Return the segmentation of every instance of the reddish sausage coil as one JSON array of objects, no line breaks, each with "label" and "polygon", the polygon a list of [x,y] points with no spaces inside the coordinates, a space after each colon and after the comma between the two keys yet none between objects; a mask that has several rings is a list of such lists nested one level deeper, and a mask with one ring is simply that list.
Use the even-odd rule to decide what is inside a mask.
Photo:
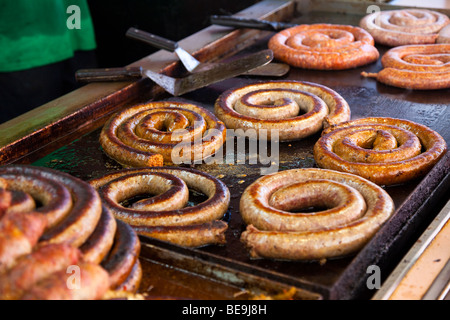
[{"label": "reddish sausage coil", "polygon": [[400,10],[392,10],[375,12],[364,17],[360,22],[360,27],[368,31],[373,37],[377,43],[393,47],[412,44],[431,44],[435,43],[438,36],[439,31],[450,22],[449,18],[444,14],[435,11],[423,9],[404,9]]},{"label": "reddish sausage coil", "polygon": [[265,138],[271,138],[273,130],[277,132],[280,141],[294,140],[304,138],[318,132],[323,128],[346,121],[350,120],[350,109],[346,101],[336,92],[324,86],[315,83],[296,81],[269,81],[267,82],[256,83],[228,90],[220,95],[215,104],[215,115],[225,123],[227,128],[232,129],[255,130],[259,138],[263,133]]},{"label": "reddish sausage coil", "polygon": [[[240,201],[240,213],[248,226],[246,231],[242,233],[241,240],[249,250],[252,258],[264,258],[294,260],[318,260],[348,255],[362,248],[394,211],[393,201],[383,189],[363,178],[353,175],[325,169],[296,169],[279,172],[259,178],[244,191]],[[326,207],[328,210],[311,213],[291,213],[290,210],[300,211],[309,207]]]},{"label": "reddish sausage coil", "polygon": [[450,44],[432,44],[428,45],[414,45],[402,46],[391,49],[384,54],[381,61],[384,69],[377,73],[369,73],[363,72],[362,75],[366,77],[374,77],[380,82],[389,85],[402,88],[420,90],[429,90],[450,88]]},{"label": "reddish sausage coil", "polygon": [[[121,170],[90,181],[91,185],[99,191],[105,205],[117,218],[131,225],[137,233],[164,240],[187,247],[196,247],[211,244],[222,244],[226,241],[224,233],[228,226],[222,219],[228,207],[230,195],[227,187],[219,180],[209,175],[193,169],[170,167],[155,167],[153,168],[131,169]],[[189,188],[207,195],[207,200],[194,206],[186,206],[189,196]],[[142,194],[156,194],[156,196],[136,202],[130,207],[126,207],[120,204]]]},{"label": "reddish sausage coil", "polygon": [[293,66],[306,69],[333,70],[341,70],[353,68],[368,64],[377,60],[379,56],[379,52],[374,46],[374,39],[368,32],[358,27],[346,25],[320,24],[313,24],[311,25],[301,25],[286,29],[278,33],[269,40],[268,46],[273,52],[275,58]]},{"label": "reddish sausage coil", "polygon": [[407,120],[388,118],[363,118],[332,127],[325,131],[314,147],[314,157],[318,167],[356,174],[380,185],[390,185],[403,183],[423,176],[434,166],[447,150],[446,142],[438,133],[423,125]]},{"label": "reddish sausage coil", "polygon": [[176,157],[176,161],[191,162],[204,159],[214,154],[224,144],[226,133],[225,126],[210,112],[198,106],[189,103],[171,102],[152,102],[147,104],[135,106],[119,112],[110,118],[103,128],[100,137],[100,143],[107,154],[116,161],[127,167],[140,167],[161,166],[164,162],[175,163],[172,158]]}]

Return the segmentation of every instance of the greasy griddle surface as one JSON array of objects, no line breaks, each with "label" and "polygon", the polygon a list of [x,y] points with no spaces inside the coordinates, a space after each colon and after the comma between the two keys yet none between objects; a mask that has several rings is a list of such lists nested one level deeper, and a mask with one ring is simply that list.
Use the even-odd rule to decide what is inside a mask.
[{"label": "greasy griddle surface", "polygon": [[[450,90],[424,91],[413,91],[396,88],[377,83],[374,79],[365,79],[360,76],[360,71],[377,72],[382,68],[379,59],[378,62],[352,70],[338,71],[319,71],[292,69],[283,79],[308,81],[322,84],[335,90],[345,98],[351,107],[352,119],[376,116],[391,117],[407,119],[423,124],[440,133],[449,144],[450,140]],[[330,260],[323,264],[316,262],[297,262],[262,260],[250,260],[246,250],[240,241],[240,235],[246,228],[239,214],[239,200],[243,190],[260,176],[260,165],[249,164],[248,161],[210,165],[202,164],[193,167],[217,177],[224,181],[231,191],[231,201],[227,217],[229,223],[226,246],[212,246],[199,249],[205,252],[253,266],[261,269],[299,279],[303,282],[325,290],[333,285],[351,262],[353,257]],[[88,180],[122,168],[102,152],[98,140],[100,130],[97,130],[43,158],[34,164],[48,167],[67,172],[84,180]],[[310,168],[315,166],[312,149],[319,136],[318,134],[300,141],[281,143],[279,170],[299,168]],[[265,80],[261,77],[236,77],[196,91],[179,98],[167,99],[196,103],[212,111],[214,102],[221,93],[230,88]],[[345,15],[340,16],[323,13],[304,15],[294,22],[310,23],[321,22],[356,24],[360,17]],[[414,181],[401,186],[394,186],[385,188],[394,200],[396,207],[402,205],[420,181]],[[264,41],[250,49],[254,50],[264,48],[267,42]],[[389,48],[379,46],[380,55]]]}]

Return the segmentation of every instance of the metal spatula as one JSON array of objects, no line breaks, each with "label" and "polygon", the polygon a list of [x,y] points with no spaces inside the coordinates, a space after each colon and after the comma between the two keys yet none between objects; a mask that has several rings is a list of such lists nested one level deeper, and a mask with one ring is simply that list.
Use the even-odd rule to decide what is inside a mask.
[{"label": "metal spatula", "polygon": [[130,68],[89,69],[84,69],[76,72],[76,80],[82,82],[115,81],[127,81],[145,76],[151,79],[165,90],[174,96],[178,96],[226,79],[238,76],[261,66],[266,65],[272,61],[274,53],[270,50],[264,50],[221,63],[215,63],[214,66],[205,70],[191,74],[186,77],[180,78],[175,78],[138,67]]},{"label": "metal spatula", "polygon": [[[202,63],[185,50],[176,42],[150,33],[136,28],[129,28],[125,35],[128,37],[140,41],[153,46],[157,48],[172,52],[175,52],[182,63],[187,70],[192,73],[203,71],[213,68],[215,63]],[[288,72],[290,68],[287,64],[281,63],[273,63],[272,63],[256,68],[245,73],[246,75],[259,76],[270,76],[279,77],[284,75]]]},{"label": "metal spatula", "polygon": [[189,72],[192,72],[202,63],[195,58],[185,50],[176,42],[135,28],[129,28],[127,32],[126,31],[126,36],[133,39],[138,40],[153,46],[159,49],[161,49],[176,53],[182,63]]}]

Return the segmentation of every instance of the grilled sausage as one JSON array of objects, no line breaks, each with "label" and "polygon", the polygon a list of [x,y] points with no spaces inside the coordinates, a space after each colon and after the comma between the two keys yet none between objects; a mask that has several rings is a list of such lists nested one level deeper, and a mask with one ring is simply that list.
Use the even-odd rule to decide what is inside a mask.
[{"label": "grilled sausage", "polygon": [[8,191],[3,188],[0,188],[0,220],[4,214],[10,206],[12,201],[13,196],[11,192]]},{"label": "grilled sausage", "polygon": [[226,222],[219,220],[215,220],[210,222],[206,222],[201,224],[178,226],[153,227],[143,226],[135,226],[134,228],[138,233],[146,236],[163,240],[186,247],[200,247],[210,243],[219,244],[226,244],[225,231],[227,230],[228,226]]},{"label": "grilled sausage", "polygon": [[364,17],[360,22],[360,27],[369,32],[374,38],[376,43],[393,47],[414,44],[435,44],[439,31],[448,24],[450,23],[450,19],[444,14],[435,11],[423,9],[402,9],[396,10],[380,11],[372,13]]},{"label": "grilled sausage", "polygon": [[[266,81],[228,90],[220,95],[215,104],[215,115],[225,123],[227,128],[232,129],[255,130],[259,137],[263,129],[266,138],[271,139],[273,131],[277,131],[280,141],[296,140],[309,136],[319,131],[324,127],[350,120],[350,109],[346,101],[336,92],[322,85],[307,82],[293,81]],[[299,115],[299,110],[306,112],[306,114]]]},{"label": "grilled sausage", "polygon": [[36,209],[36,212],[42,213],[48,220],[48,227],[40,240],[43,243],[60,243],[65,242],[77,247],[84,243],[94,230],[99,220],[102,211],[101,200],[95,189],[85,182],[68,174],[47,168],[24,165],[11,165],[0,168],[0,177],[6,180],[10,189],[26,192],[43,205]]},{"label": "grilled sausage", "polygon": [[381,61],[384,69],[377,73],[372,73],[362,72],[362,76],[376,78],[378,81],[388,85],[402,88],[418,90],[430,90],[450,88],[450,44],[431,44],[429,45],[414,45],[402,46],[391,49],[384,54]]},{"label": "grilled sausage", "polygon": [[29,290],[22,296],[21,300],[97,300],[102,298],[109,288],[109,277],[107,272],[100,266],[96,264],[85,263],[81,263],[75,266],[73,270],[62,270],[54,273],[38,283]]},{"label": "grilled sausage", "polygon": [[116,220],[110,211],[103,207],[102,215],[94,231],[86,241],[80,247],[80,249],[83,254],[83,260],[87,262],[94,263],[99,263],[107,256],[111,249],[113,245],[117,229],[117,224]]},{"label": "grilled sausage", "polygon": [[29,254],[33,249],[42,235],[47,225],[47,219],[40,213],[31,212],[29,213],[7,213],[0,219],[0,274],[6,271],[16,263],[16,259],[23,255]]},{"label": "grilled sausage", "polygon": [[446,26],[439,31],[438,37],[436,41],[436,43],[445,43],[450,44],[450,24]]},{"label": "grilled sausage", "polygon": [[340,70],[353,68],[368,64],[377,60],[379,56],[379,51],[375,48],[373,37],[366,31],[361,28],[348,25],[322,24],[313,24],[311,25],[301,25],[286,29],[278,33],[269,40],[268,47],[274,52],[274,57],[292,66],[307,69],[330,70]]},{"label": "grilled sausage", "polygon": [[[204,245],[214,243],[223,243],[223,233],[226,228],[226,223],[209,223],[222,218],[228,207],[230,195],[227,187],[219,180],[209,175],[193,169],[170,167],[155,167],[157,168],[125,169],[90,181],[91,185],[98,189],[105,205],[117,218],[127,222],[139,233],[162,239],[171,240],[175,239],[177,243],[187,246],[196,245]],[[119,203],[134,196],[155,191],[158,195],[150,199],[151,203],[140,203],[130,208],[123,207]],[[188,199],[188,188],[204,193],[209,199],[195,206],[185,206]],[[199,236],[194,243],[192,238]],[[184,237],[178,237],[181,233]]]},{"label": "grilled sausage", "polygon": [[18,258],[13,268],[0,275],[0,300],[15,300],[20,299],[23,294],[35,285],[52,274],[61,270],[65,270],[68,266],[78,264],[82,253],[76,248],[65,244],[51,244],[45,246],[39,247],[30,254]]},{"label": "grilled sausage", "polygon": [[117,287],[116,287],[115,291],[120,292],[136,293],[139,289],[139,286],[141,282],[142,278],[143,272],[141,264],[139,260],[137,260],[131,271],[125,281],[124,281]]},{"label": "grilled sausage", "polygon": [[100,136],[100,142],[105,152],[113,159],[125,166],[132,167],[143,167],[160,166],[164,163],[174,163],[172,153],[183,152],[182,160],[191,161],[202,160],[214,154],[224,144],[226,133],[225,126],[212,113],[198,106],[186,103],[174,102],[154,102],[136,106],[117,113],[104,126]]},{"label": "grilled sausage", "polygon": [[[240,201],[240,212],[244,220],[248,225],[247,230],[241,234],[241,241],[249,248],[251,258],[264,258],[294,260],[317,260],[348,255],[362,248],[394,211],[394,204],[387,192],[369,181],[358,176],[325,169],[293,169],[265,176],[252,183],[244,192]],[[309,206],[325,206],[331,209],[323,211],[317,211],[313,213],[292,213],[282,209],[299,210]],[[341,199],[335,198],[345,196]]]},{"label": "grilled sausage", "polygon": [[140,249],[140,242],[134,230],[127,224],[121,221],[117,221],[117,230],[114,241],[114,245],[110,253],[101,263],[102,267],[108,272],[111,290],[116,290],[120,285],[126,281],[138,260]]},{"label": "grilled sausage", "polygon": [[[29,194],[22,191],[12,190],[10,191],[12,196],[11,202],[8,208],[7,209],[8,212],[27,212],[34,211],[36,208],[36,203],[32,196]],[[45,215],[47,216],[47,220],[49,220],[49,215]]]},{"label": "grilled sausage", "polygon": [[[403,183],[424,176],[446,152],[447,148],[446,142],[438,133],[423,125],[407,120],[388,118],[362,118],[331,127],[324,131],[322,136],[314,146],[314,157],[318,167],[356,174],[380,185],[390,185]],[[394,146],[388,144],[374,142],[381,132],[394,141]],[[362,142],[358,140],[363,133],[365,137]],[[342,149],[339,145],[348,145]]]},{"label": "grilled sausage", "polygon": [[[2,214],[0,221],[0,272],[7,272],[8,281],[3,282],[4,288],[0,286],[0,295],[16,300],[20,294],[27,290],[38,290],[38,296],[47,296],[52,299],[54,294],[61,294],[64,299],[71,297],[70,293],[63,291],[45,293],[45,288],[40,288],[40,280],[44,281],[55,276],[64,263],[63,255],[70,260],[73,255],[69,252],[79,252],[84,264],[105,264],[110,272],[111,283],[115,287],[129,286],[133,291],[140,283],[139,270],[135,268],[140,249],[140,243],[136,234],[128,225],[117,227],[117,221],[107,207],[103,206],[98,192],[89,184],[67,174],[46,168],[18,165],[0,167],[0,202]],[[87,295],[88,287],[72,297],[78,298]],[[92,290],[95,291],[98,285],[94,280]],[[38,250],[31,254],[33,249]]]}]

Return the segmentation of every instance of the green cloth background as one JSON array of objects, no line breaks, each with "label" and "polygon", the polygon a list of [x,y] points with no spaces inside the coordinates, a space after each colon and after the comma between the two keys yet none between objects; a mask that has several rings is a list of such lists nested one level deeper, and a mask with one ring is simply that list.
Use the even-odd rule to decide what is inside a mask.
[{"label": "green cloth background", "polygon": [[[62,61],[72,57],[75,50],[92,50],[96,48],[95,35],[87,0],[0,0],[0,72],[18,71]],[[67,8],[71,5],[79,5],[81,16],[81,29],[69,29],[66,22],[73,13],[67,13]]]}]

